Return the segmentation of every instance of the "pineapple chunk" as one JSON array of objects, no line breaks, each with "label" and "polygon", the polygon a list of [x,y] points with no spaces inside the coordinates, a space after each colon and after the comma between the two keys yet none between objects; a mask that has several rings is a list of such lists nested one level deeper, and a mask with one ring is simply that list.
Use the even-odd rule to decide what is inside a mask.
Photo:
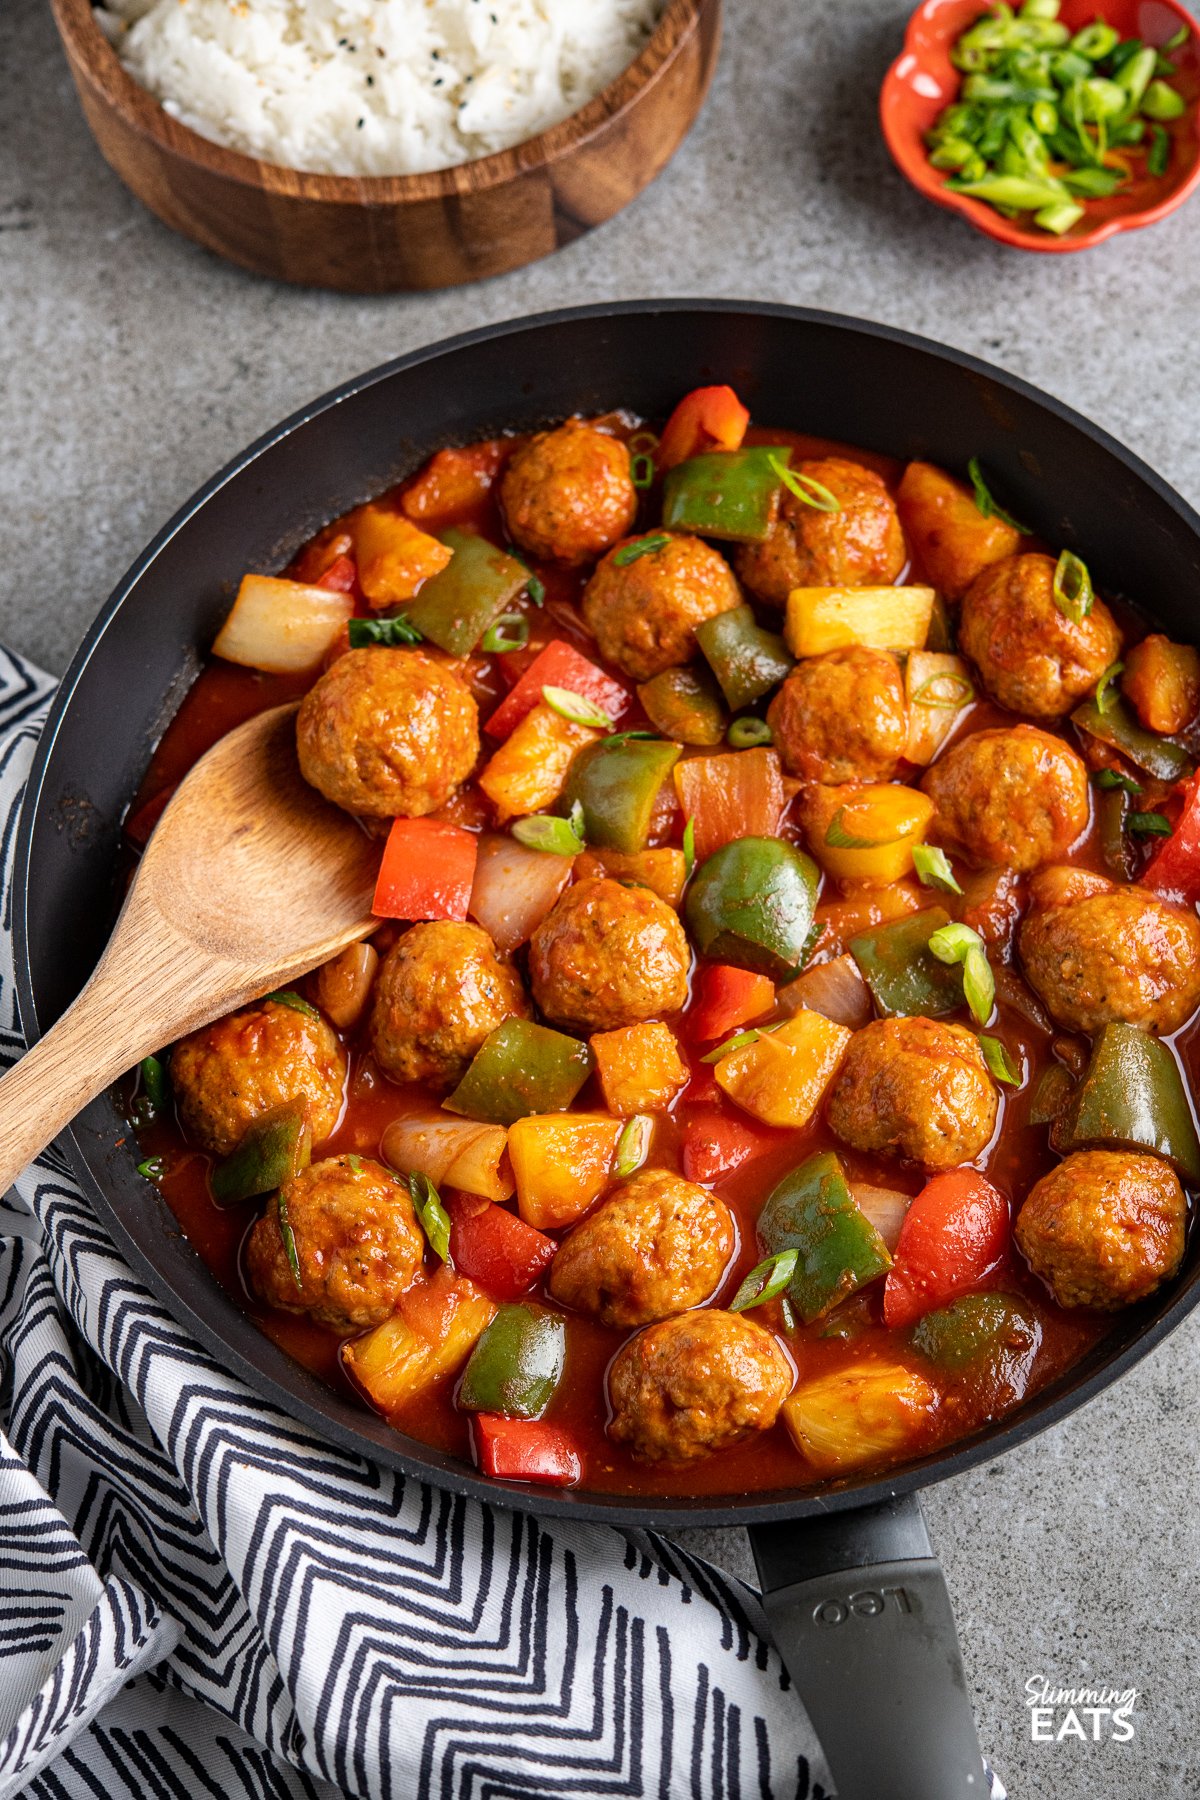
[{"label": "pineapple chunk", "polygon": [[843,1059],[853,1032],[818,1013],[804,1010],[773,1031],[763,1033],[748,1044],[723,1056],[715,1066],[715,1079],[723,1091],[744,1110],[767,1125],[798,1129],[809,1124]]},{"label": "pineapple chunk", "polygon": [[359,509],[348,521],[353,537],[360,585],[371,607],[377,610],[413,599],[424,582],[447,566],[454,552],[402,515],[371,503]]},{"label": "pineapple chunk", "polygon": [[935,1390],[919,1375],[898,1364],[866,1362],[817,1376],[798,1385],[783,1405],[782,1418],[797,1447],[820,1476],[835,1476],[857,1468],[893,1461],[916,1446],[938,1402]]},{"label": "pineapple chunk", "polygon": [[629,881],[645,885],[670,905],[679,907],[687,878],[686,859],[682,850],[668,847],[656,847],[633,853],[626,853],[605,849],[588,849],[578,859],[575,871],[577,879],[607,876],[620,881]]},{"label": "pineapple chunk", "polygon": [[620,1120],[597,1115],[559,1114],[526,1116],[509,1127],[508,1149],[516,1183],[519,1215],[539,1230],[557,1229],[574,1223],[597,1200],[607,1184],[622,1126]]},{"label": "pineapple chunk", "polygon": [[813,786],[804,792],[800,808],[809,848],[826,872],[838,880],[855,881],[874,888],[888,888],[913,871],[913,848],[923,840],[934,813],[933,802],[919,790],[894,783],[865,785]]},{"label": "pineapple chunk", "polygon": [[365,1334],[344,1344],[342,1351],[343,1365],[384,1416],[397,1412],[461,1369],[474,1345],[497,1312],[496,1304],[464,1277],[454,1275],[443,1266],[426,1282],[418,1282],[402,1299],[399,1312]]},{"label": "pineapple chunk", "polygon": [[914,585],[899,587],[814,587],[792,589],[787,602],[784,638],[796,657],[808,657],[855,645],[901,651],[922,650],[928,635],[936,592],[931,587]]},{"label": "pineapple chunk", "polygon": [[897,493],[897,504],[906,538],[924,573],[952,602],[961,598],[982,569],[1020,550],[1021,533],[996,515],[984,516],[968,488],[934,465],[918,461],[908,464]]},{"label": "pineapple chunk", "polygon": [[498,823],[545,810],[559,798],[575,753],[604,734],[566,719],[542,702],[534,707],[495,752],[479,776],[479,785],[496,807]]},{"label": "pineapple chunk", "polygon": [[590,1040],[605,1101],[611,1112],[623,1116],[666,1109],[690,1079],[673,1032],[662,1022],[650,1022],[596,1034]]}]

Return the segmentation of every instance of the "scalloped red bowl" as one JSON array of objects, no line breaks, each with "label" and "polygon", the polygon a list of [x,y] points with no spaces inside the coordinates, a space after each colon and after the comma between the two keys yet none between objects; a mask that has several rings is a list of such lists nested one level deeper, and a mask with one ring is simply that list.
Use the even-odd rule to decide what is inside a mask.
[{"label": "scalloped red bowl", "polygon": [[936,203],[957,212],[985,235],[1020,249],[1057,254],[1089,248],[1121,232],[1151,225],[1180,206],[1200,183],[1200,26],[1177,0],[1064,0],[1059,17],[1074,30],[1098,17],[1113,25],[1123,37],[1136,36],[1151,44],[1162,44],[1186,23],[1193,34],[1184,50],[1173,55],[1190,108],[1171,129],[1175,146],[1169,171],[1162,177],[1139,176],[1117,195],[1088,202],[1082,220],[1061,238],[1006,218],[984,203],[946,188],[947,174],[931,167],[924,137],[943,108],[955,98],[962,78],[950,61],[950,51],[958,36],[989,8],[982,0],[925,0],[910,19],[903,51],[887,72],[879,99],[883,133],[896,164],[914,187]]}]

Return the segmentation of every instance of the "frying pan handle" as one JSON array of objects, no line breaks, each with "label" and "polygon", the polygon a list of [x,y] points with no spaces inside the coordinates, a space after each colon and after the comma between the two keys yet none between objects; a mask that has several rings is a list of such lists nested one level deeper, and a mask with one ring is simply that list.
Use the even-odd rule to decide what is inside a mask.
[{"label": "frying pan handle", "polygon": [[837,1512],[816,1519],[752,1527],[749,1533],[759,1572],[764,1607],[777,1646],[825,1752],[840,1800],[982,1800],[988,1790],[947,1587],[916,1497],[905,1494],[873,1507]]}]

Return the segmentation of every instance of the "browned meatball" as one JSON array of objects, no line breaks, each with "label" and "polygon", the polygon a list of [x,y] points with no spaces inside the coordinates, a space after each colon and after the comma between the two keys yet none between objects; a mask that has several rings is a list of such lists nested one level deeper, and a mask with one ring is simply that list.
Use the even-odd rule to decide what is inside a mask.
[{"label": "browned meatball", "polygon": [[586,1031],[607,1031],[680,1011],[687,1001],[691,954],[686,936],[675,910],[647,888],[627,887],[609,878],[588,878],[569,887],[531,937],[529,967],[534,997],[541,1011],[553,1022]]},{"label": "browned meatball", "polygon": [[1030,725],[976,732],[954,745],[929,769],[920,784],[936,808],[931,834],[980,863],[1026,872],[1065,853],[1088,825],[1090,810],[1088,775],[1082,759],[1061,739]]},{"label": "browned meatball", "polygon": [[974,581],[963,599],[959,630],[960,646],[976,665],[989,696],[1013,712],[1049,719],[1063,716],[1094,687],[1104,670],[1119,657],[1122,635],[1105,604],[1097,597],[1086,617],[1077,625],[1060,610],[1052,596],[1056,559],[1033,552],[1006,558],[985,569]]},{"label": "browned meatball", "polygon": [[1178,1270],[1185,1247],[1186,1199],[1171,1165],[1155,1156],[1122,1151],[1086,1150],[1072,1154],[1034,1186],[1021,1208],[1015,1227],[1016,1242],[1035,1272],[1047,1282],[1059,1304],[1113,1310],[1143,1299]]},{"label": "browned meatball", "polygon": [[882,478],[868,467],[837,456],[800,461],[797,472],[824,485],[841,504],[838,512],[825,512],[803,503],[785,488],[780,491],[770,532],[765,542],[743,546],[734,564],[742,581],[761,599],[781,608],[795,587],[891,585],[902,571],[908,554],[896,507]]},{"label": "browned meatball", "polygon": [[[381,1164],[363,1156],[343,1155],[312,1164],[286,1183],[250,1232],[245,1254],[246,1270],[255,1292],[272,1306],[291,1312],[307,1312],[316,1320],[344,1331],[372,1326],[390,1317],[423,1261],[424,1244],[406,1184]],[[294,1247],[298,1277],[284,1236],[289,1229]]]},{"label": "browned meatball", "polygon": [[897,657],[885,651],[853,646],[799,661],[769,706],[767,718],[787,770],[804,781],[835,785],[858,781],[886,781],[894,774],[906,745],[908,718],[903,682]]},{"label": "browned meatball", "polygon": [[502,478],[500,498],[508,528],[517,545],[532,555],[573,566],[595,559],[630,530],[637,513],[637,493],[632,480],[628,448],[619,440],[576,418],[555,429],[535,436],[513,455]]},{"label": "browned meatball", "polygon": [[330,800],[352,813],[383,817],[419,817],[439,809],[471,774],[480,752],[477,705],[464,683],[452,669],[417,650],[372,647],[350,651],[339,658],[304,697],[297,719],[297,746],[301,770],[306,780]]},{"label": "browned meatball", "polygon": [[341,1114],[347,1066],[345,1055],[333,1030],[314,1009],[303,1010],[269,998],[223,1018],[176,1043],[171,1058],[171,1077],[181,1121],[188,1136],[204,1150],[222,1157],[233,1152],[254,1120],[275,1108],[297,1102],[307,1103],[313,1140],[319,1143],[331,1134]]},{"label": "browned meatball", "polygon": [[753,1320],[718,1309],[691,1312],[645,1328],[619,1351],[609,1371],[610,1435],[639,1461],[684,1463],[735,1445],[772,1425],[793,1384],[793,1368],[777,1339]]},{"label": "browned meatball", "polygon": [[671,667],[685,664],[697,654],[696,625],[742,604],[741,591],[729,565],[718,551],[696,537],[682,535],[667,537],[662,546],[621,565],[621,546],[603,558],[583,592],[582,611],[604,657],[641,682]]},{"label": "browned meatball", "polygon": [[369,1027],[371,1048],[377,1063],[390,1079],[399,1083],[421,1081],[443,1091],[455,1086],[488,1035],[509,1016],[529,1017],[531,1010],[517,971],[499,956],[488,933],[474,924],[440,921],[415,925],[401,935],[385,958],[377,982]]},{"label": "browned meatball", "polygon": [[734,1250],[737,1239],[733,1219],[725,1203],[698,1186],[666,1170],[644,1170],[636,1174],[571,1232],[559,1249],[550,1272],[549,1289],[552,1297],[613,1327],[641,1326],[700,1305],[717,1290]]},{"label": "browned meatball", "polygon": [[1144,889],[1090,880],[1092,890],[1078,897],[1059,879],[1067,872],[1049,868],[1031,886],[1032,909],[1019,930],[1019,950],[1026,977],[1058,1023],[1068,1030],[1093,1034],[1112,1021],[1124,1021],[1152,1033],[1171,1034],[1200,1006],[1200,921],[1194,912],[1166,901]]},{"label": "browned meatball", "polygon": [[997,1119],[998,1098],[975,1033],[959,1025],[914,1016],[876,1020],[856,1032],[828,1099],[828,1123],[837,1136],[853,1148],[873,1154],[896,1154],[935,1172],[956,1167],[977,1157],[991,1138]]}]

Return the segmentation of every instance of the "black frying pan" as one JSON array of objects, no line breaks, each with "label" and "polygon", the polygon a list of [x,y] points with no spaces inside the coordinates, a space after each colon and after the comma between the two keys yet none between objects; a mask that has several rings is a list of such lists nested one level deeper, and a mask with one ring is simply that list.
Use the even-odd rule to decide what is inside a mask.
[{"label": "black frying pan", "polygon": [[[105,607],[64,678],[33,768],[18,841],[15,916],[20,1006],[31,1040],[62,1012],[94,965],[112,919],[120,821],[164,725],[192,678],[246,568],[279,568],[320,524],[392,483],[442,445],[624,405],[661,418],[685,390],[707,380],[730,381],[760,420],[959,468],[979,454],[1012,507],[1047,539],[1084,553],[1101,588],[1135,597],[1180,638],[1196,637],[1193,596],[1200,591],[1200,519],[1140,461],[1064,406],[971,358],[884,327],[781,306],[679,301],[596,306],[486,329],[395,361],[316,402],[248,450],[196,496],[143,554]],[[1060,1419],[1118,1377],[1165,1336],[1200,1299],[1195,1235],[1181,1276],[1151,1302],[1116,1317],[1110,1339],[1026,1409],[965,1443],[872,1480],[850,1481],[832,1490],[633,1503],[586,1490],[549,1494],[483,1481],[461,1462],[393,1432],[378,1418],[318,1382],[259,1333],[213,1280],[153,1188],[141,1178],[116,1105],[103,1097],[78,1118],[65,1145],[84,1192],[128,1259],[177,1318],[246,1383],[338,1444],[454,1491],[544,1514],[639,1526],[750,1526],[772,1627],[824,1744],[843,1800],[974,1800],[983,1792],[977,1744],[946,1589],[913,1495],[921,1485],[976,1465]]]}]

